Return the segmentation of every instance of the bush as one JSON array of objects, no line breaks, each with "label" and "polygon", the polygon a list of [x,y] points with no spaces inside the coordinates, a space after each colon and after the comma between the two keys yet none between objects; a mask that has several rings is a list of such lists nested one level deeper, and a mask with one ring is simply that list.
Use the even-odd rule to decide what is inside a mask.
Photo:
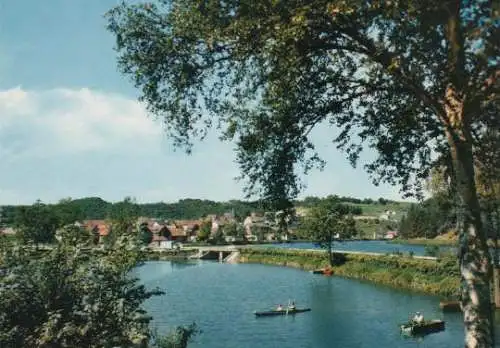
[{"label": "bush", "polygon": [[152,296],[163,294],[159,289],[149,291],[131,275],[131,271],[141,263],[141,254],[135,236],[118,235],[113,243],[101,249],[85,247],[81,244],[73,245],[62,242],[53,248],[46,251],[38,250],[28,246],[9,245],[2,243],[0,247],[0,337],[0,347],[38,347],[42,348],[57,347],[147,347],[152,336],[149,326],[151,319],[142,307],[143,302]]}]

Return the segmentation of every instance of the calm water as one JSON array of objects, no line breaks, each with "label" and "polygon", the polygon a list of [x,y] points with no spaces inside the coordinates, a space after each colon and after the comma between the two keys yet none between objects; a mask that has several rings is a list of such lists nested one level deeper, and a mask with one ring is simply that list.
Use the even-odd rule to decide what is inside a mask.
[{"label": "calm water", "polygon": [[[334,242],[334,250],[357,251],[380,253],[390,253],[398,251],[407,254],[412,252],[416,255],[425,255],[425,246],[421,245],[397,244],[391,243],[384,241],[347,241],[343,242]],[[301,242],[297,243],[292,243],[270,244],[259,245],[259,247],[295,248],[300,249],[312,249],[319,248],[319,246],[313,243],[304,243]],[[440,251],[452,251],[455,249],[448,246],[439,246]]]},{"label": "calm water", "polygon": [[[208,348],[224,347],[251,348],[264,348],[381,347],[447,347],[463,347],[463,327],[460,314],[442,314],[438,309],[438,297],[411,294],[353,280],[315,275],[295,269],[263,265],[204,262],[181,264],[162,261],[147,263],[138,270],[141,279],[149,287],[160,287],[166,291],[166,295],[150,299],[146,305],[160,331],[165,332],[177,325],[196,322],[203,331],[190,346]],[[446,331],[430,335],[420,340],[402,338],[399,333],[398,323],[406,321],[410,312],[423,311],[426,318],[443,318],[446,322]],[[298,307],[310,307],[313,311],[293,316],[255,318],[253,310],[264,310],[279,303],[286,304],[289,299],[295,299]]]}]

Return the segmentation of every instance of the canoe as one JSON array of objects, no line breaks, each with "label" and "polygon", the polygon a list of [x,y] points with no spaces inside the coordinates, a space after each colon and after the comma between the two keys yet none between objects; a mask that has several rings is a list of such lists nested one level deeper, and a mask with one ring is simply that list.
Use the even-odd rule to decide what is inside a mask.
[{"label": "canoe", "polygon": [[275,310],[260,312],[254,312],[254,314],[258,317],[265,316],[269,316],[290,315],[294,315],[298,313],[301,313],[311,311],[311,309],[309,308],[303,308],[305,309],[285,310],[287,309],[281,310]]},{"label": "canoe", "polygon": [[445,330],[445,322],[441,320],[431,320],[420,324],[412,323],[402,324],[400,327],[402,333],[410,335],[424,335],[432,333],[439,332]]}]

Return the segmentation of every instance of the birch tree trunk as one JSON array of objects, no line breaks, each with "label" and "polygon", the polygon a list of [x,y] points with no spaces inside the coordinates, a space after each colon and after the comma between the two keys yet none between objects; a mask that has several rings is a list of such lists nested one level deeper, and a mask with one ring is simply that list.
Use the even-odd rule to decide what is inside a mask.
[{"label": "birch tree trunk", "polygon": [[459,257],[462,282],[461,299],[464,316],[465,336],[465,348],[489,348],[494,346],[493,331],[493,317],[490,288],[492,273],[491,256],[489,252],[481,219],[480,207],[477,195],[474,172],[472,144],[472,139],[469,131],[464,123],[463,106],[458,101],[453,91],[449,91],[447,98],[447,115],[450,122],[447,133],[455,175],[455,182],[457,195],[458,219],[457,227],[459,235]]},{"label": "birch tree trunk", "polygon": [[489,348],[494,346],[493,331],[493,323],[490,284],[492,277],[491,257],[487,246],[485,232],[482,225],[480,208],[475,181],[474,168],[473,143],[471,132],[471,112],[468,108],[466,98],[467,78],[465,68],[465,48],[461,16],[461,0],[450,0],[445,4],[448,17],[446,28],[446,43],[448,50],[448,84],[443,101],[444,107],[443,123],[451,153],[455,178],[455,184],[458,213],[457,226],[460,240],[459,249],[459,259],[462,281],[461,300],[464,317],[465,343],[465,348]]}]

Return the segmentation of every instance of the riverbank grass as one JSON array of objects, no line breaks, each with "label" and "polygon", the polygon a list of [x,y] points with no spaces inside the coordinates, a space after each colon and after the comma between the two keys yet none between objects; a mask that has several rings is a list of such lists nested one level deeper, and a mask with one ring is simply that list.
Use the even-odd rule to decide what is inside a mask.
[{"label": "riverbank grass", "polygon": [[[458,295],[460,279],[459,270],[456,258],[448,257],[436,260],[416,259],[408,256],[388,255],[375,256],[371,255],[343,254],[346,261],[343,265],[332,267],[333,275],[363,280],[396,288],[440,296],[446,299],[455,299]],[[319,269],[328,267],[328,260],[324,251],[315,252],[311,251],[285,250],[270,248],[265,250],[247,249],[241,250],[240,262],[269,264],[292,267],[307,270]]]}]

